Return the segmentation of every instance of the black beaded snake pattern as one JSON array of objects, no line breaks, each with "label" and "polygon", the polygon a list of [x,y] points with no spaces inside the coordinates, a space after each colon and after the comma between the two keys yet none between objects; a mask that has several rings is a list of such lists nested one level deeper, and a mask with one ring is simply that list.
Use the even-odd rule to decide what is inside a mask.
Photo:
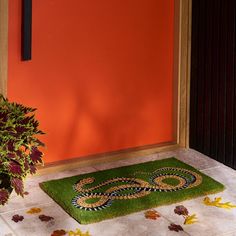
[{"label": "black beaded snake pattern", "polygon": [[[95,179],[91,177],[83,179],[79,181],[74,185],[73,184],[73,189],[79,194],[72,199],[72,204],[77,208],[87,211],[98,211],[111,206],[113,201],[118,200],[125,200],[134,199],[146,196],[153,192],[171,192],[180,191],[184,189],[198,186],[202,181],[202,177],[197,173],[193,171],[182,168],[170,167],[163,167],[165,168],[160,168],[151,173],[143,172],[137,172],[132,175],[134,176],[137,174],[146,175],[150,175],[148,181],[139,178],[131,177],[118,177],[110,179],[100,183],[95,186],[88,188],[86,185],[94,183]],[[167,184],[167,179],[175,179],[177,183],[176,185]],[[112,186],[104,191],[99,191],[100,188],[109,186],[116,184],[116,186]]]}]

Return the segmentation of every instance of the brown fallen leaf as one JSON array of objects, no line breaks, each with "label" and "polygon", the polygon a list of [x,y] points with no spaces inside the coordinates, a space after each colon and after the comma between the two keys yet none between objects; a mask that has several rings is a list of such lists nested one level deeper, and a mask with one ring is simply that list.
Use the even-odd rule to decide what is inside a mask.
[{"label": "brown fallen leaf", "polygon": [[53,217],[44,215],[39,215],[39,219],[42,221],[48,222],[49,221],[55,219]]},{"label": "brown fallen leaf", "polygon": [[178,225],[171,223],[168,227],[170,231],[175,231],[176,232],[183,231],[183,228],[179,225]]},{"label": "brown fallen leaf", "polygon": [[197,222],[197,218],[196,214],[191,215],[190,216],[188,211],[187,208],[182,205],[178,205],[180,206],[176,206],[176,208],[174,210],[175,213],[181,216],[182,215],[184,219],[184,224],[193,224]]},{"label": "brown fallen leaf", "polygon": [[176,206],[176,208],[174,210],[175,213],[179,215],[182,215],[187,216],[189,214],[187,208],[182,205],[178,205],[180,206]]},{"label": "brown fallen leaf", "polygon": [[67,232],[65,230],[61,229],[62,230],[57,230],[53,231],[53,234],[52,232],[51,236],[61,236],[66,235]]},{"label": "brown fallen leaf", "polygon": [[51,227],[52,229],[52,225],[53,226],[57,223],[53,220],[52,220],[47,223],[47,227],[50,228]]},{"label": "brown fallen leaf", "polygon": [[145,217],[146,219],[150,219],[155,220],[160,217],[160,216],[156,210],[149,210],[145,212]]},{"label": "brown fallen leaf", "polygon": [[31,209],[26,212],[26,213],[31,214],[36,214],[41,212],[42,211],[41,208],[31,208]]},{"label": "brown fallen leaf", "polygon": [[17,214],[12,216],[12,221],[16,222],[16,223],[20,221],[23,221],[24,217],[20,215]]}]

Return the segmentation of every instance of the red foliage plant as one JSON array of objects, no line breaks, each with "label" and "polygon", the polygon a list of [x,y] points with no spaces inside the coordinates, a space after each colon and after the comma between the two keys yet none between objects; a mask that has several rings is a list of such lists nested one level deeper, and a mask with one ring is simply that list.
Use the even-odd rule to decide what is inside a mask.
[{"label": "red foliage plant", "polygon": [[[33,175],[36,171],[36,166],[43,163],[42,159],[43,154],[38,148],[45,145],[38,139],[38,135],[45,134],[40,130],[38,129],[39,123],[36,119],[34,113],[36,109],[25,106],[21,104],[9,102],[3,95],[0,95],[0,205],[4,205],[8,199],[11,191],[13,188],[18,195],[24,196],[24,187],[23,180],[29,173]],[[9,181],[9,187],[2,186],[3,178],[8,179]]]}]

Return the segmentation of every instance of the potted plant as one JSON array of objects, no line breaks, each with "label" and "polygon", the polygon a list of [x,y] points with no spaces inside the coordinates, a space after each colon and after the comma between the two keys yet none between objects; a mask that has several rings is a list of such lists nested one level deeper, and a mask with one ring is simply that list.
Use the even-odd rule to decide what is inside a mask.
[{"label": "potted plant", "polygon": [[10,102],[2,95],[0,95],[0,205],[4,205],[8,200],[13,189],[18,195],[24,196],[24,186],[23,181],[28,174],[35,174],[37,165],[43,163],[42,158],[43,154],[38,148],[45,145],[38,139],[38,135],[45,134],[40,130],[38,129],[39,123],[36,119],[34,113],[36,109],[35,108],[27,107],[21,104]]}]

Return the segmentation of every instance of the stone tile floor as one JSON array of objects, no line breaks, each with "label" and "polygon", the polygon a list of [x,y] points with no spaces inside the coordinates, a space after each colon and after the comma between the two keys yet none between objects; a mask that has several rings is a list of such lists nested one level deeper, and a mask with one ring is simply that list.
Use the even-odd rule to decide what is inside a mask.
[{"label": "stone tile floor", "polygon": [[[78,169],[40,176],[31,177],[26,180],[26,190],[30,193],[24,199],[12,194],[8,205],[0,208],[0,236],[50,236],[53,231],[58,229],[73,230],[79,228],[84,232],[88,230],[92,236],[161,236],[188,235],[199,236],[236,236],[236,209],[229,210],[213,207],[206,206],[202,204],[203,196],[192,200],[185,201],[180,204],[185,205],[191,214],[196,213],[198,218],[198,222],[191,225],[183,225],[183,218],[173,213],[176,204],[154,208],[160,213],[161,217],[157,221],[144,219],[144,212],[140,212],[122,217],[116,218],[98,223],[87,225],[81,225],[72,218],[64,211],[49,197],[39,188],[38,183],[47,180],[60,178],[112,168],[176,156],[180,160],[185,162],[191,165],[224,184],[227,189],[223,192],[208,196],[212,199],[217,196],[221,196],[224,201],[230,201],[236,204],[236,172],[230,168],[194,150],[179,149],[175,151],[153,154],[148,156],[132,158]],[[32,207],[39,207],[43,210],[43,214],[52,216],[55,219],[46,223],[42,222],[38,219],[38,214],[32,215],[26,214],[26,211]],[[176,232],[167,230],[170,223],[174,223],[182,225],[185,230],[182,232]],[[16,223],[11,220],[13,214],[24,215],[25,219],[21,222]]]}]

